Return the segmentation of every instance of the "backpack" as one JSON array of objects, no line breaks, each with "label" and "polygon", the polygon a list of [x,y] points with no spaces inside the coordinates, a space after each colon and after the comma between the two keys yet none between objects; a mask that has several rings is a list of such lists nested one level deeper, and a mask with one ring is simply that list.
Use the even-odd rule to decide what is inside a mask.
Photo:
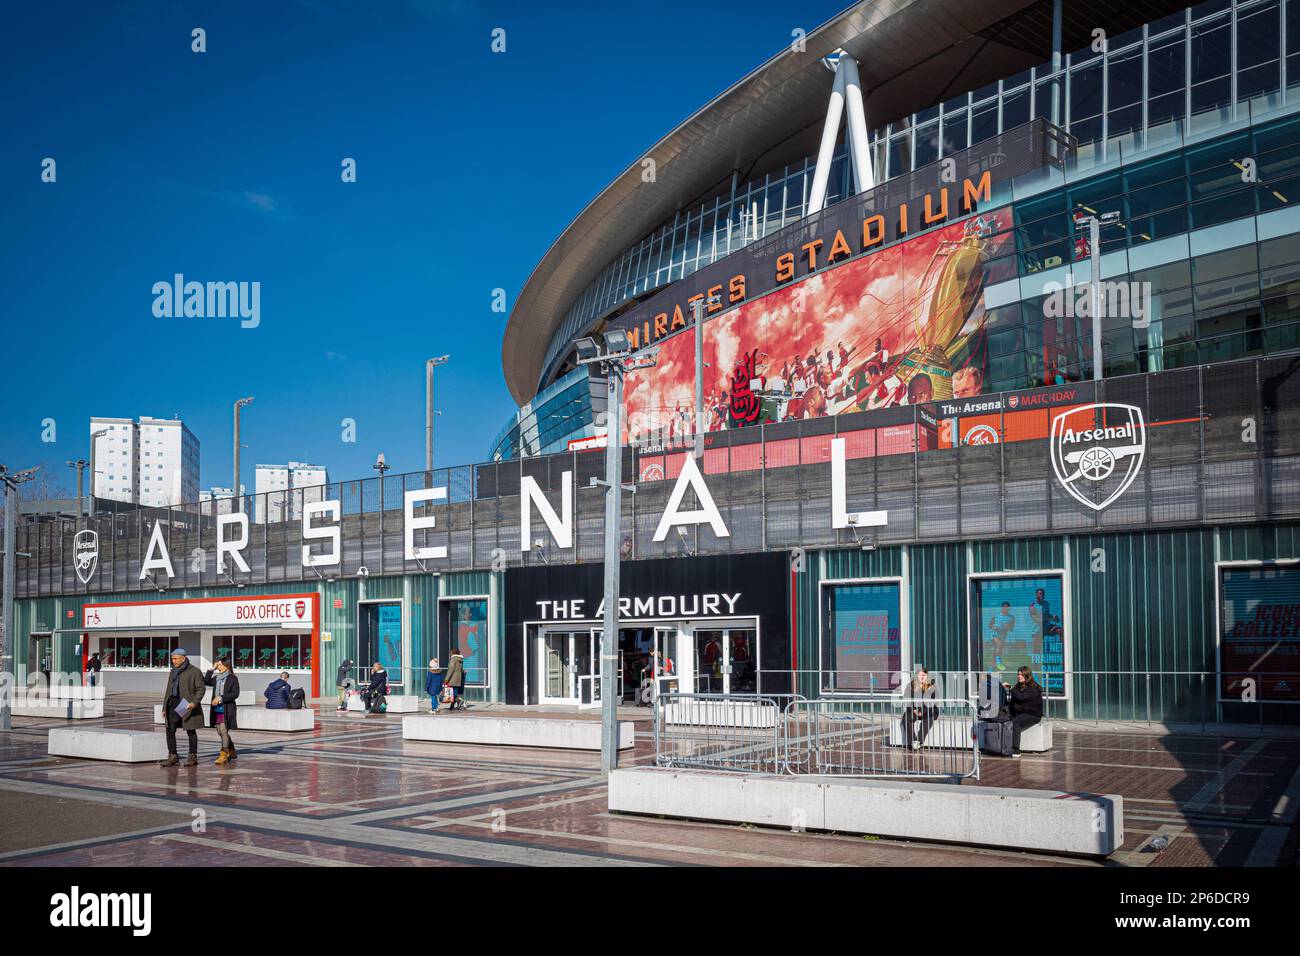
[{"label": "backpack", "polygon": [[293,688],[288,696],[288,705],[289,709],[302,709],[305,704],[305,690],[302,688]]}]

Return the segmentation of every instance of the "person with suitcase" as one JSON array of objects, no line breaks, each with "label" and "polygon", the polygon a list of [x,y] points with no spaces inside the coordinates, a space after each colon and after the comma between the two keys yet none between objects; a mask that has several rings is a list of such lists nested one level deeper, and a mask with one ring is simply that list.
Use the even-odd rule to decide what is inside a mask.
[{"label": "person with suitcase", "polygon": [[1009,689],[1010,703],[1011,757],[1020,758],[1020,742],[1023,731],[1041,721],[1043,712],[1043,699],[1042,688],[1036,681],[1029,666],[1021,666],[1017,673],[1017,684]]},{"label": "person with suitcase", "polygon": [[[919,666],[915,677],[903,691],[904,708],[901,717],[903,746],[907,749],[920,749],[938,715],[938,704],[926,702],[937,700],[937,689],[924,666]],[[914,728],[916,722],[920,724],[919,735]]]},{"label": "person with suitcase", "polygon": [[977,691],[977,738],[981,752],[997,756],[1012,756],[1012,728],[1008,705],[1007,685],[1000,682],[997,675],[991,672],[981,675]]}]

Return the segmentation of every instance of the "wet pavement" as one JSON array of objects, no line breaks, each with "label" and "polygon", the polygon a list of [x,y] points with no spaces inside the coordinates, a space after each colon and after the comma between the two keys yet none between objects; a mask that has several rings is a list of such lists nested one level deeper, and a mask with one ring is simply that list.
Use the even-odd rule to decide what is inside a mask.
[{"label": "wet pavement", "polygon": [[[1113,732],[1056,724],[1054,751],[1011,760],[984,757],[978,785],[1123,794],[1127,842],[1106,864],[1074,858],[826,833],[811,833],[702,822],[609,815],[596,753],[401,740],[401,715],[339,714],[324,700],[312,733],[235,732],[240,758],[232,766],[216,767],[216,732],[200,732],[200,766],[168,768],[47,757],[46,733],[67,722],[16,716],[12,733],[0,734],[0,865],[9,866],[277,866],[652,865],[809,866],[986,865],[1010,862],[1056,866],[1295,866],[1299,850],[1295,792],[1300,775],[1300,740],[1288,733],[1200,733]],[[105,719],[74,724],[162,731],[152,723],[152,697],[117,695],[108,698]],[[637,720],[637,748],[620,756],[620,766],[654,763],[649,711],[632,709],[619,717]],[[596,719],[595,715],[480,706],[466,713]],[[1157,834],[1170,839],[1163,853],[1145,850]]]}]

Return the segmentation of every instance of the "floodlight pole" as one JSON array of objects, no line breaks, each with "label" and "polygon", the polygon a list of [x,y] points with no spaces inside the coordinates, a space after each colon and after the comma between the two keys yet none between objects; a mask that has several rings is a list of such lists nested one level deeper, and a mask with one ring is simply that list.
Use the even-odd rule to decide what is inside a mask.
[{"label": "floodlight pole", "polygon": [[1092,326],[1093,368],[1093,381],[1100,382],[1103,376],[1103,347],[1101,305],[1102,301],[1101,288],[1100,218],[1095,215],[1089,218],[1089,245],[1091,270],[1090,311]]},{"label": "floodlight pole", "polygon": [[435,416],[434,401],[434,373],[437,366],[444,364],[449,360],[449,355],[444,355],[426,360],[426,469],[426,487],[432,487],[432,474],[434,463],[434,420]]},{"label": "floodlight pole", "polygon": [[692,304],[694,315],[695,381],[695,417],[694,456],[701,465],[704,453],[704,394],[703,327],[704,299],[697,299]]},{"label": "floodlight pole", "polygon": [[618,741],[617,700],[620,688],[616,688],[617,677],[618,619],[620,588],[620,562],[619,539],[621,508],[621,419],[624,367],[618,359],[606,363],[608,382],[606,473],[607,488],[604,529],[604,599],[600,657],[602,720],[601,749],[601,770],[607,776],[617,765]]}]

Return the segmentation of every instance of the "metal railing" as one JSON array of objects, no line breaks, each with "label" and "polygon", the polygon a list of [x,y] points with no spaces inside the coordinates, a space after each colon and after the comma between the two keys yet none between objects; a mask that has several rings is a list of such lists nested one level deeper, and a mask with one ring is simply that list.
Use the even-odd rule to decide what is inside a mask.
[{"label": "metal railing", "polygon": [[979,755],[975,732],[975,705],[968,699],[928,699],[921,702],[899,697],[837,698],[792,701],[785,712],[783,724],[785,772],[793,774],[883,778],[897,777],[958,779],[979,777]]},{"label": "metal railing", "polygon": [[741,695],[661,693],[655,698],[654,737],[657,766],[738,771],[753,773],[781,773],[784,765],[782,736],[783,716],[789,697]]},{"label": "metal railing", "polygon": [[975,734],[975,705],[967,699],[935,699],[919,702],[899,697],[806,699],[795,695],[664,694],[655,701],[654,741],[656,766],[757,773],[879,778],[904,777],[938,779],[978,778],[979,766]]}]

